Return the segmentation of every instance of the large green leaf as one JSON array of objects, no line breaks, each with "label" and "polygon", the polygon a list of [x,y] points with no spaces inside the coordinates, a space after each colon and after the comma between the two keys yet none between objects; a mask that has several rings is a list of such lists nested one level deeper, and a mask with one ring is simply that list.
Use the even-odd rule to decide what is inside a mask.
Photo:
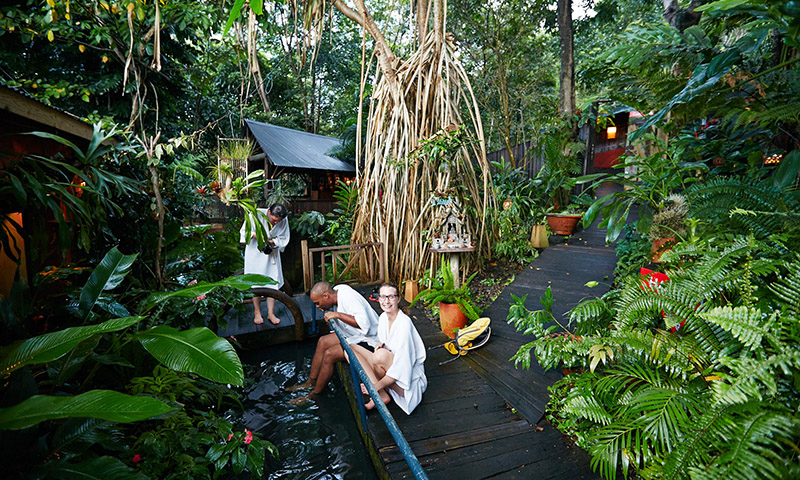
[{"label": "large green leaf", "polygon": [[112,457],[104,456],[85,461],[78,463],[69,463],[65,461],[52,462],[52,466],[45,467],[45,478],[50,479],[69,480],[73,479],[78,480],[105,480],[109,479],[120,480],[146,480],[149,478],[126,465],[118,459]]},{"label": "large green leaf", "polygon": [[796,181],[798,173],[800,170],[800,150],[794,150],[786,155],[776,169],[773,176],[773,185],[777,188],[783,189],[791,185]]},{"label": "large green leaf", "polygon": [[93,272],[82,290],[78,307],[78,311],[82,318],[86,318],[93,307],[100,297],[103,291],[112,289],[119,285],[124,278],[129,272],[131,266],[137,257],[137,254],[127,255],[123,254],[114,246],[105,256]]},{"label": "large green leaf", "polygon": [[246,274],[244,275],[233,276],[217,282],[201,282],[191,287],[173,292],[155,292],[148,296],[144,301],[142,307],[142,313],[147,312],[159,303],[174,297],[185,298],[189,298],[196,297],[207,294],[217,288],[224,287],[230,287],[240,290],[246,290],[256,286],[270,285],[278,283],[270,277],[258,274]]},{"label": "large green leaf", "polygon": [[139,421],[171,411],[175,408],[151,397],[133,396],[110,390],[93,390],[77,396],[52,396],[36,395],[14,406],[0,409],[0,430],[13,430],[26,428],[47,420],[80,417],[98,418],[110,421],[125,423]]},{"label": "large green leaf", "polygon": [[0,349],[0,378],[6,376],[15,370],[29,364],[37,364],[49,362],[57,359],[67,353],[79,343],[94,335],[121,330],[141,321],[144,317],[137,316],[110,320],[98,325],[68,328],[60,331],[45,334],[22,341]]},{"label": "large green leaf", "polygon": [[155,358],[168,367],[178,371],[195,373],[212,381],[237,385],[243,385],[243,369],[239,358],[232,346],[225,340],[218,337],[208,328],[201,327],[185,331],[179,331],[171,327],[159,326],[136,334],[140,342]]}]

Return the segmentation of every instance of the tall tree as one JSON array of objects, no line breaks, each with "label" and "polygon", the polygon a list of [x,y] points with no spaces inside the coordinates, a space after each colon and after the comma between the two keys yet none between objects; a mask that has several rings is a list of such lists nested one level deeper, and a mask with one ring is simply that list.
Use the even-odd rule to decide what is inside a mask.
[{"label": "tall tree", "polygon": [[[445,33],[446,0],[428,0],[417,5],[417,12],[427,12],[430,18],[422,21],[428,32],[408,59],[400,60],[364,0],[356,0],[353,8],[340,0],[333,0],[334,7],[362,27],[373,42],[376,69],[373,76],[371,61],[363,57],[362,94],[368,77],[374,78],[364,151],[357,153],[358,185],[361,201],[354,228],[353,241],[360,243],[380,241],[388,247],[389,275],[396,280],[419,278],[432,257],[423,231],[433,224],[435,214],[430,200],[438,192],[446,192],[472,214],[466,219],[475,233],[478,254],[488,245],[488,231],[485,227],[486,208],[490,202],[489,174],[480,113],[467,76],[455,53],[452,36]],[[316,42],[322,31],[327,12],[322,1],[309,0],[303,5],[307,28]],[[461,104],[467,104],[468,119],[462,118]],[[427,146],[448,143],[447,151]],[[477,162],[481,178],[476,178],[472,158]]]},{"label": "tall tree", "polygon": [[559,102],[559,110],[562,115],[571,115],[575,110],[575,72],[574,49],[574,32],[572,16],[572,0],[558,0],[557,5],[557,16],[560,44]]},{"label": "tall tree", "polygon": [[448,17],[478,100],[486,129],[487,143],[490,150],[505,148],[509,150],[512,166],[522,166],[523,158],[515,158],[512,147],[534,138],[543,123],[549,122],[558,108],[557,79],[557,48],[550,35],[539,28],[543,22],[553,24],[555,13],[531,3],[522,4],[509,0],[488,3],[472,0],[452,0]]}]

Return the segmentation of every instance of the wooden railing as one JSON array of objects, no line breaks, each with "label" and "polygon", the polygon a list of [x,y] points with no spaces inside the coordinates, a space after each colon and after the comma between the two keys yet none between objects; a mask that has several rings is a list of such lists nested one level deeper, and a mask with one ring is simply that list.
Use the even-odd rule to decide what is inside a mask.
[{"label": "wooden railing", "polygon": [[305,240],[301,243],[302,252],[304,291],[309,292],[315,282],[315,276],[319,273],[318,279],[329,281],[333,284],[346,283],[357,283],[361,285],[381,283],[387,280],[386,264],[386,248],[381,242],[310,248]]}]

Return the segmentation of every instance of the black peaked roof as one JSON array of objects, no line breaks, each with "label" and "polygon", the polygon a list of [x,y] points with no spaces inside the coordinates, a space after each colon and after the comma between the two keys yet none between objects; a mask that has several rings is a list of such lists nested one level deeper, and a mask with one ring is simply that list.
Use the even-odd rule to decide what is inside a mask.
[{"label": "black peaked roof", "polygon": [[328,155],[333,148],[341,144],[341,140],[334,138],[250,120],[246,120],[247,126],[258,143],[273,165],[281,167],[287,167],[303,169],[345,172],[355,172],[355,167],[347,163]]}]

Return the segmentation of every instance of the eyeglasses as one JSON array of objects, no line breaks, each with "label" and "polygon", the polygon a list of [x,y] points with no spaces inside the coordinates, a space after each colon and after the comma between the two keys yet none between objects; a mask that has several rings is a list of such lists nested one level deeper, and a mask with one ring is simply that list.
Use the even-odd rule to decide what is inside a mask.
[{"label": "eyeglasses", "polygon": [[393,294],[389,295],[378,295],[378,297],[379,301],[390,300],[391,300],[395,299],[399,297],[399,295]]}]

